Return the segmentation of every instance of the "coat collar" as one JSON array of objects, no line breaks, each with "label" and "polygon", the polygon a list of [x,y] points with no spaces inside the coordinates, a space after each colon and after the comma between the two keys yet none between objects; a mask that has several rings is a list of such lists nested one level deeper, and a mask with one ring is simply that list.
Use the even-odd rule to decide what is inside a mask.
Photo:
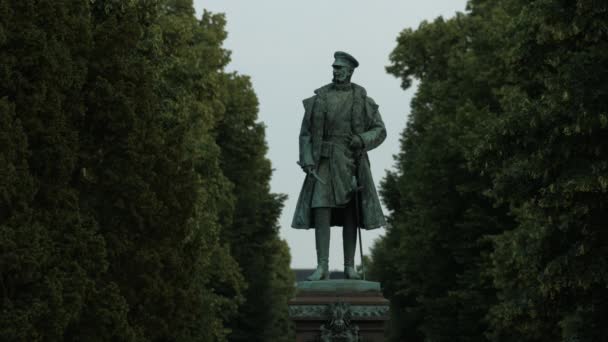
[{"label": "coat collar", "polygon": [[[333,83],[329,83],[315,90],[314,93],[318,95],[324,95],[334,86]],[[355,94],[359,93],[362,97],[366,97],[367,95],[366,91],[363,87],[351,82],[351,85],[355,92]]]}]

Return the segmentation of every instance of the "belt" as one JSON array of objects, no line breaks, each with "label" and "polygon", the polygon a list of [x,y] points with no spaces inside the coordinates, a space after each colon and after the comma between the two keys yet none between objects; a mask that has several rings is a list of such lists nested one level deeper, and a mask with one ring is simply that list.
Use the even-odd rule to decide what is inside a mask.
[{"label": "belt", "polygon": [[321,157],[330,157],[335,146],[338,145],[346,149],[348,144],[348,139],[352,134],[332,134],[324,136],[323,141],[321,148]]},{"label": "belt", "polygon": [[326,142],[331,142],[338,143],[342,142],[343,143],[347,143],[346,139],[350,137],[353,134],[347,133],[343,134],[332,134],[326,135],[323,137],[323,141]]}]

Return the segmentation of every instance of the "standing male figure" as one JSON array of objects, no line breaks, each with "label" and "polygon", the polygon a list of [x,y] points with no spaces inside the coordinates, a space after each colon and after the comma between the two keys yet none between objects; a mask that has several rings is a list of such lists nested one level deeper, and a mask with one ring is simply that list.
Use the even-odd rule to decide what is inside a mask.
[{"label": "standing male figure", "polygon": [[315,90],[315,95],[303,101],[305,110],[299,138],[299,164],[307,175],[300,193],[293,221],[291,226],[298,229],[315,228],[317,267],[314,273],[307,278],[311,280],[329,279],[328,259],[329,255],[330,226],[343,226],[344,273],[346,279],[360,279],[354,267],[354,260],[357,238],[357,226],[366,229],[374,229],[385,225],[385,221],[372,177],[367,152],[381,144],[386,136],[386,131],[376,104],[367,94],[364,88],[350,81],[355,68],[359,66],[357,60],[347,53],[338,51],[334,55],[332,83]]}]

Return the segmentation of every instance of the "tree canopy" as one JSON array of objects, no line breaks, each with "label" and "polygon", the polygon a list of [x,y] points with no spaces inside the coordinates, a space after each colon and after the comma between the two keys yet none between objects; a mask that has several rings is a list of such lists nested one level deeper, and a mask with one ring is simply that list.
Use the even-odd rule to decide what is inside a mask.
[{"label": "tree canopy", "polygon": [[[226,37],[224,16],[207,12],[197,20],[190,0],[133,1],[2,1],[0,7],[0,268],[2,295],[0,339],[13,341],[109,341],[214,341],[239,340],[243,336],[263,336],[263,340],[283,341],[291,334],[285,309],[292,290],[288,247],[278,236],[277,222],[285,196],[271,193],[269,183],[272,170],[266,152],[264,126],[257,121],[257,99],[246,76],[224,72],[230,53],[221,46]],[[272,305],[259,305],[259,290],[272,298]],[[259,321],[244,320],[250,315]]]},{"label": "tree canopy", "polygon": [[373,250],[372,274],[383,282],[392,305],[393,319],[390,340],[475,341],[596,341],[608,339],[608,331],[601,323],[608,297],[606,217],[607,126],[606,113],[608,30],[604,24],[608,19],[608,5],[599,2],[546,0],[528,1],[511,0],[491,1],[472,0],[466,13],[421,24],[416,30],[406,29],[399,36],[387,71],[400,78],[405,89],[416,79],[420,82],[403,135],[395,169],[383,180],[381,193],[389,211],[390,228]]}]

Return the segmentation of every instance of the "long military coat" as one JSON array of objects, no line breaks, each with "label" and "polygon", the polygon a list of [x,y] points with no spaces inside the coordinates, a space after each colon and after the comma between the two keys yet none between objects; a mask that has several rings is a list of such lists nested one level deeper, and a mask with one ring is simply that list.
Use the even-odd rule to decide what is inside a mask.
[{"label": "long military coat", "polygon": [[[386,137],[386,130],[378,110],[378,106],[367,94],[364,88],[352,83],[353,98],[351,118],[351,131],[361,137],[364,144],[364,150],[360,157],[357,176],[359,185],[362,189],[359,196],[359,226],[365,229],[373,229],[378,228],[386,224],[371,172],[367,151],[371,150],[380,145]],[[299,138],[299,161],[301,165],[313,165],[318,166],[321,156],[325,118],[327,114],[327,93],[332,85],[329,84],[316,90],[314,96],[303,101],[305,112]],[[315,228],[311,207],[311,203],[316,179],[311,175],[306,175],[298,200],[292,224],[292,228],[303,229]],[[343,226],[343,215],[336,215],[332,214],[331,226]]]}]

